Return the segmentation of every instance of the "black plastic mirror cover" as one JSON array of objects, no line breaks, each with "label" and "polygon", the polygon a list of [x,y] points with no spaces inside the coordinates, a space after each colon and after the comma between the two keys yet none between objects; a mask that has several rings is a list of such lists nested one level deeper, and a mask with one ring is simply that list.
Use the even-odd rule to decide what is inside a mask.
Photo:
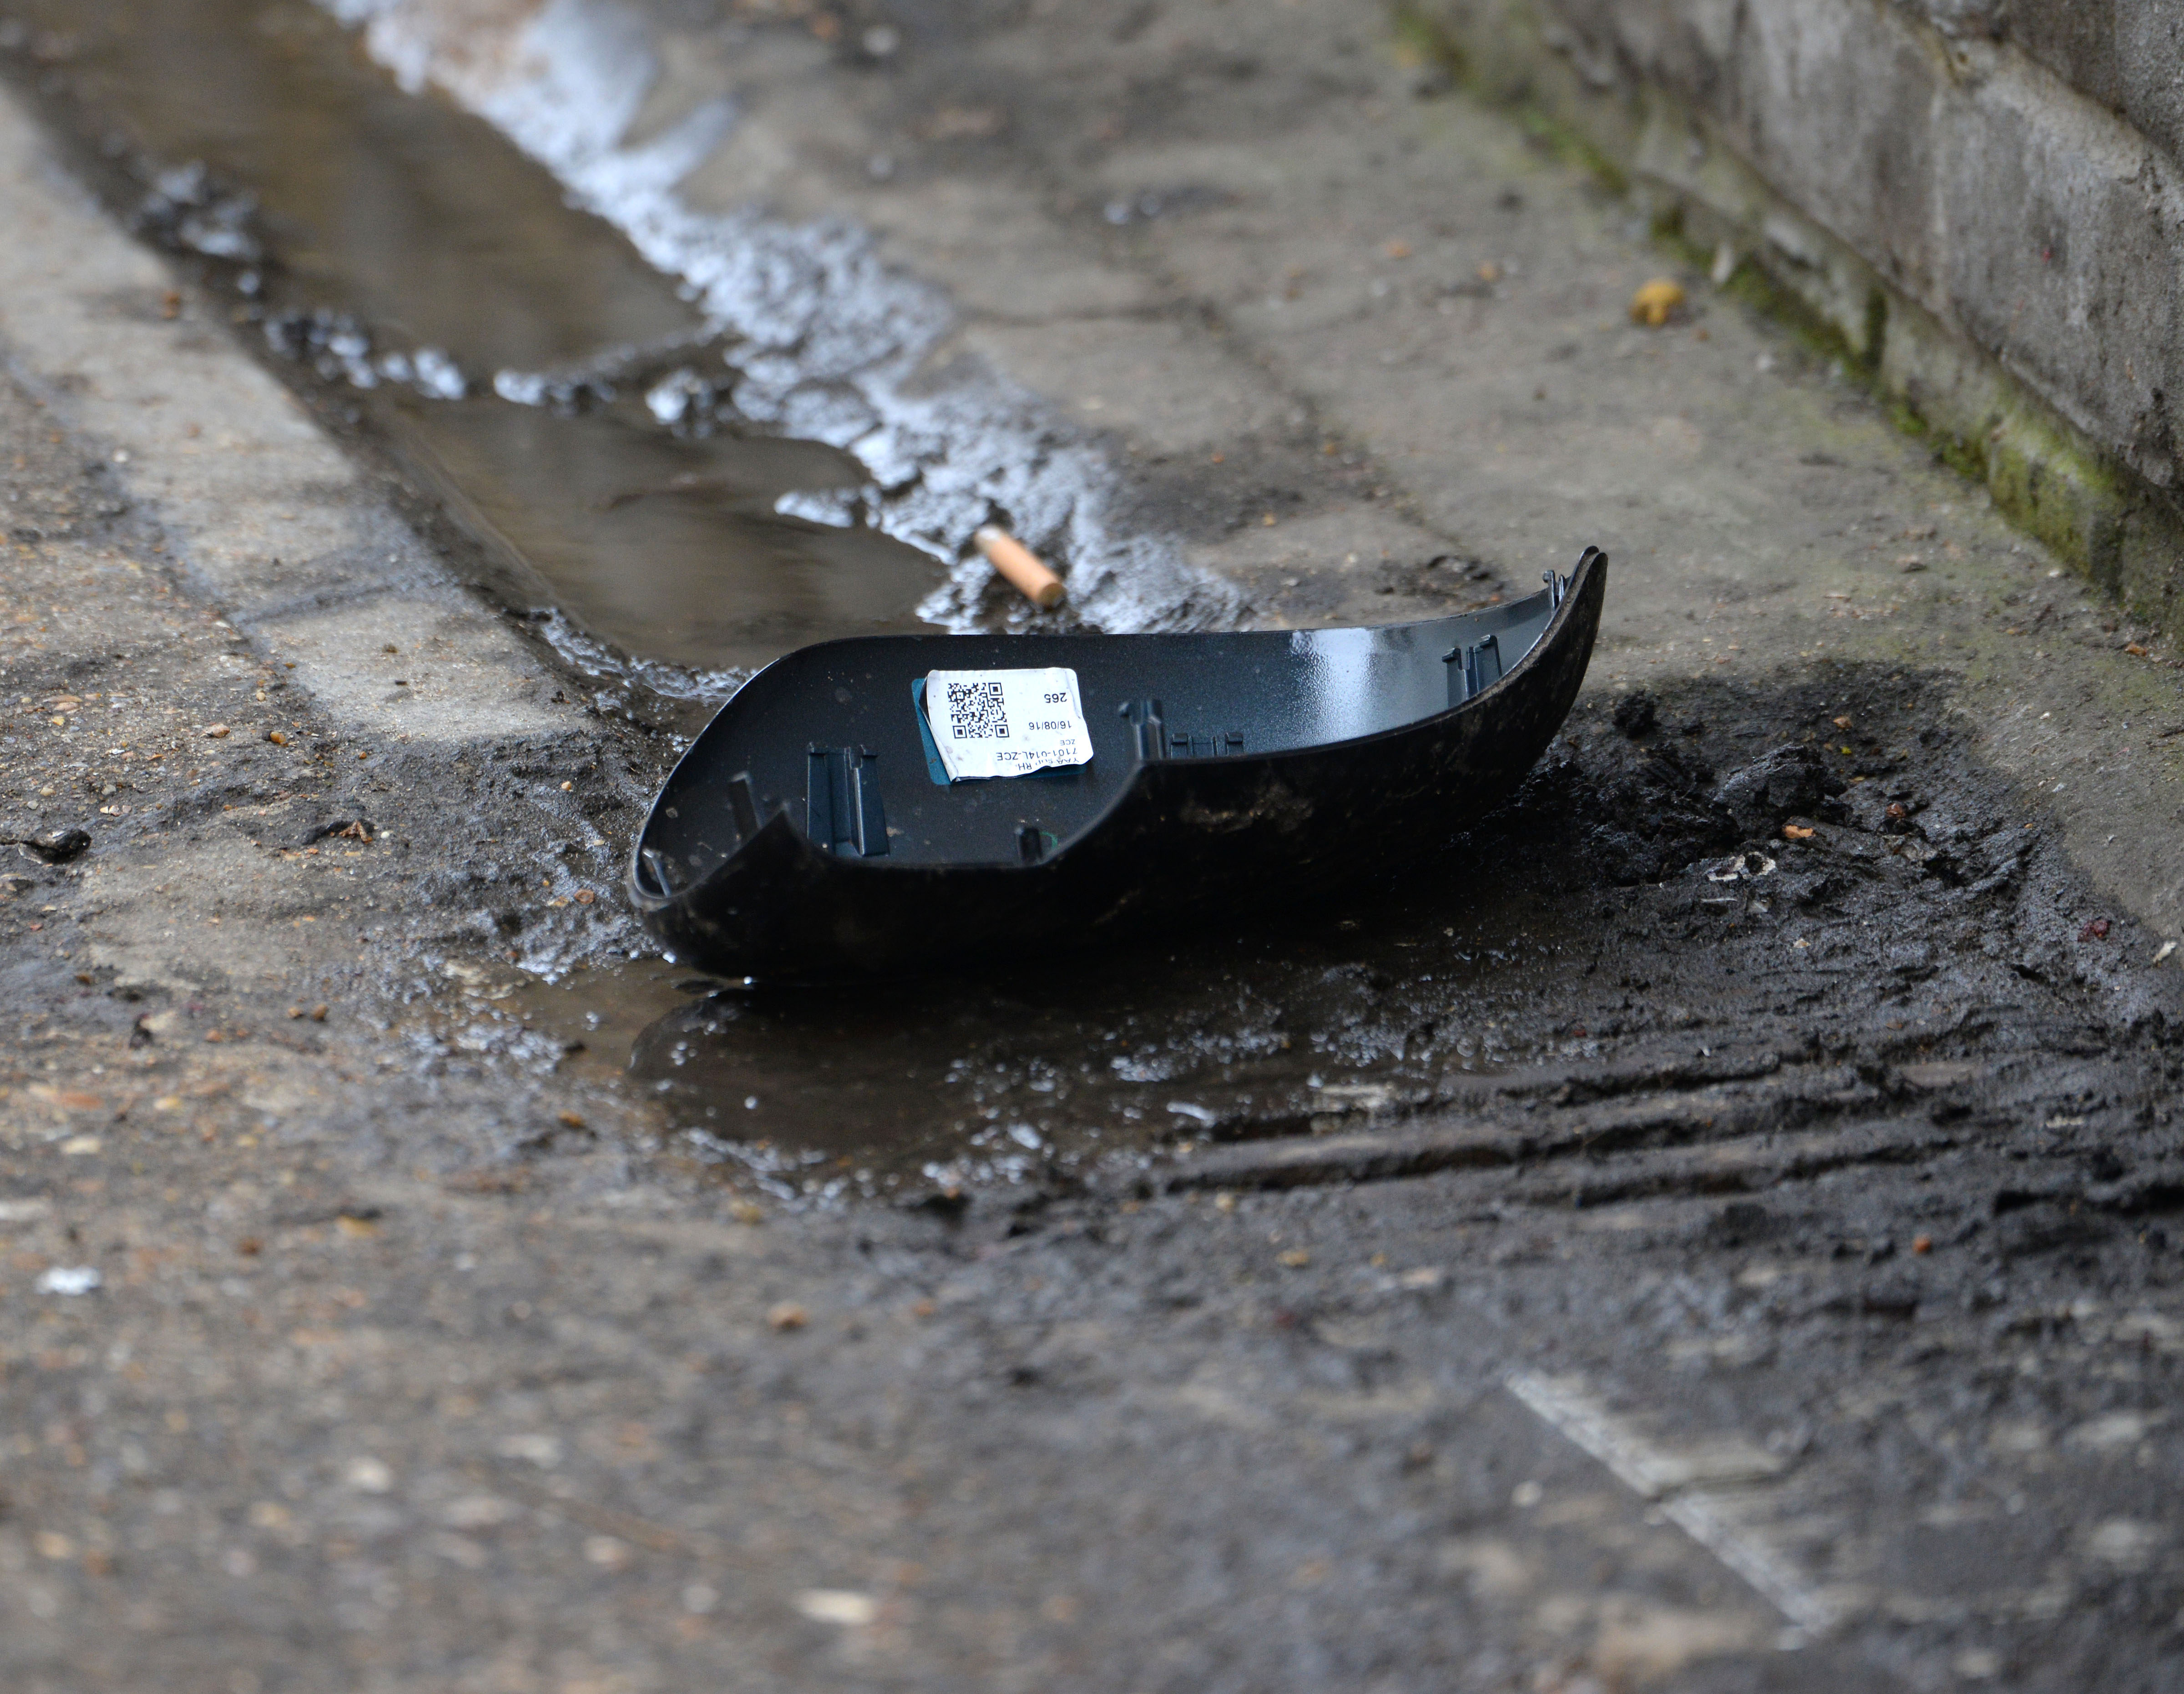
[{"label": "black plastic mirror cover", "polygon": [[[1511,794],[1565,722],[1589,664],[1604,597],[1607,556],[1588,548],[1569,576],[1514,604],[1446,619],[1367,629],[1168,636],[894,636],[823,642],[777,660],[724,705],[665,784],[633,851],[627,892],[645,925],[678,958],[722,976],[774,981],[900,973],[1093,943],[1150,925],[1333,892],[1430,856]],[[1053,665],[1077,671],[1095,756],[1077,769],[951,785],[930,758],[918,691],[930,670]]]}]

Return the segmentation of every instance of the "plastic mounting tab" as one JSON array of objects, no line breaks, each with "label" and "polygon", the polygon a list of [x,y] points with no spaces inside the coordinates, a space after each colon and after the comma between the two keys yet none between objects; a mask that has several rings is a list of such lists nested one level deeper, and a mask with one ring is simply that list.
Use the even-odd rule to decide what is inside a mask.
[{"label": "plastic mounting tab", "polygon": [[888,854],[888,837],[876,771],[876,755],[865,747],[830,748],[815,743],[808,745],[807,832],[819,846],[843,856],[877,857]]},{"label": "plastic mounting tab", "polygon": [[1498,635],[1490,633],[1476,643],[1451,649],[1442,656],[1442,661],[1448,668],[1448,703],[1451,706],[1460,705],[1502,678],[1504,670]]},{"label": "plastic mounting tab", "polygon": [[1156,698],[1123,702],[1117,708],[1117,716],[1128,721],[1134,731],[1134,750],[1140,763],[1166,759],[1170,754],[1162,703]]}]

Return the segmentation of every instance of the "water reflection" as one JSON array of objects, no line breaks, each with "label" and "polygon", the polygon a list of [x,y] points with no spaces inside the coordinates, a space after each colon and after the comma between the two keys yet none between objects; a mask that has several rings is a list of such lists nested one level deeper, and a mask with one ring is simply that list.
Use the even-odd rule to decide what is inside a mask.
[{"label": "water reflection", "polygon": [[1128,1168],[1157,1145],[1343,1128],[1446,1097],[1462,1080],[1520,1058],[1519,1008],[1563,1000],[1585,963],[1505,871],[1482,878],[1444,871],[1421,891],[1355,919],[1306,918],[1283,936],[1196,937],[1186,949],[1139,949],[1064,959],[975,981],[952,979],[760,993],[696,991],[635,1037],[627,1069],[657,1101],[688,1151],[755,1169],[786,1192],[883,1191],[902,1184],[1016,1182]]},{"label": "water reflection", "polygon": [[[270,322],[312,309],[346,314],[374,352],[332,360],[343,402],[376,425],[400,458],[494,553],[517,597],[550,601],[624,653],[700,669],[747,669],[808,641],[849,634],[929,630],[916,608],[946,576],[939,561],[890,536],[776,514],[781,496],[856,491],[870,473],[840,449],[769,428],[725,428],[705,440],[678,440],[647,413],[643,392],[657,375],[685,364],[727,382],[733,375],[692,307],[608,225],[571,207],[562,186],[489,125],[432,93],[404,94],[336,21],[303,0],[23,0],[10,9],[34,31],[66,42],[65,75],[85,116],[124,150],[171,164],[197,160],[257,199],[255,223],[273,250],[253,303]],[[585,386],[576,416],[495,397],[493,374],[597,369],[604,359],[616,380]],[[432,401],[401,380],[350,387],[424,348],[443,350],[467,380],[467,399]]]},{"label": "water reflection", "polygon": [[694,669],[754,669],[807,641],[850,635],[932,631],[914,610],[937,578],[939,567],[922,553],[868,529],[828,526],[774,513],[774,500],[790,489],[856,489],[863,472],[846,453],[811,441],[722,434],[682,439],[610,410],[572,417],[484,397],[445,405],[394,395],[380,409],[397,414],[425,459],[418,467],[477,531],[498,538],[572,619],[634,653]]}]

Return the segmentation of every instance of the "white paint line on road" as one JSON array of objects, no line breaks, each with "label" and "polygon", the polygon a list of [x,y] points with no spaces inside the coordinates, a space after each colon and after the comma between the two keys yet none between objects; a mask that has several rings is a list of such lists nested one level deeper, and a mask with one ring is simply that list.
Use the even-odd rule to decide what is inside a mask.
[{"label": "white paint line on road", "polygon": [[1730,1487],[1717,1453],[1679,1452],[1653,1441],[1607,1405],[1580,1376],[1551,1377],[1520,1369],[1506,1374],[1503,1386],[1527,1408],[1602,1465],[1644,1499],[1658,1502],[1661,1513],[1779,1610],[1803,1639],[1829,1633],[1842,1619],[1837,1603],[1808,1580],[1789,1558],[1759,1537],[1736,1506],[1748,1501],[1764,1473],[1747,1475],[1742,1486]]}]

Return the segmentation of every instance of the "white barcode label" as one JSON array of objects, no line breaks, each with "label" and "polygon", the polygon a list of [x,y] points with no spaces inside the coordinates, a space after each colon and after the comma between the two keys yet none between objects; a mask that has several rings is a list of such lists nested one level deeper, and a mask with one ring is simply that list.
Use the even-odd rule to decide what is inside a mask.
[{"label": "white barcode label", "polygon": [[983,671],[933,671],[926,680],[925,704],[928,726],[950,780],[1022,775],[1040,770],[1087,763],[1092,758],[1092,744],[1083,715],[1076,674],[1067,667]]}]

